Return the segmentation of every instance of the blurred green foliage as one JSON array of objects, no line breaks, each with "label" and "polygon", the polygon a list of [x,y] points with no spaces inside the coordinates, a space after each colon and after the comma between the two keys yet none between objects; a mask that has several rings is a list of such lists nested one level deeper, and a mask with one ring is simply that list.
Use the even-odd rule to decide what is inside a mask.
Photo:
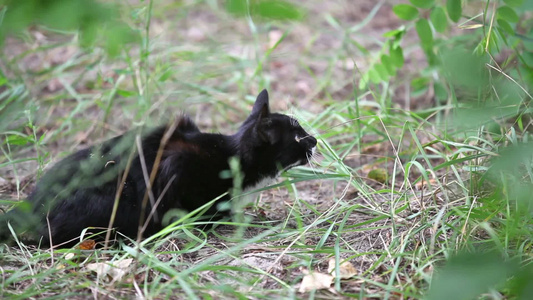
[{"label": "blurred green foliage", "polygon": [[[392,7],[398,18],[412,22],[388,33],[389,42],[383,47],[383,53],[388,49],[403,51],[402,39],[408,31],[415,30],[419,38],[419,45],[427,58],[428,65],[425,71],[411,82],[412,89],[419,94],[433,87],[434,99],[440,103],[446,102],[455,109],[446,119],[445,129],[457,138],[474,135],[496,154],[480,162],[479,171],[472,172],[471,178],[475,203],[467,199],[464,207],[457,209],[460,215],[465,216],[463,234],[469,236],[468,231],[482,228],[491,235],[487,239],[461,238],[444,266],[436,270],[431,282],[428,299],[472,299],[490,291],[525,299],[532,299],[533,277],[524,274],[531,274],[531,267],[527,258],[533,246],[533,203],[531,196],[533,189],[533,143],[530,125],[533,120],[531,107],[533,86],[533,23],[530,19],[533,1],[511,0],[484,2],[483,14],[476,16],[464,15],[463,6],[466,2],[459,0],[448,0],[444,2],[411,0]],[[370,83],[377,83],[388,80],[388,76],[373,78],[371,74],[378,75],[376,63],[362,78],[359,88],[364,88]],[[463,35],[451,37],[447,33],[453,26],[463,30]],[[380,59],[381,64],[392,64],[390,60]]]},{"label": "blurred green foliage", "polygon": [[[394,6],[393,11],[397,17],[403,20],[412,21],[412,23],[389,32],[384,35],[388,39],[379,54],[380,58],[363,75],[359,83],[359,88],[364,89],[371,83],[376,84],[387,81],[396,74],[397,70],[403,66],[403,60],[404,46],[402,46],[403,37],[407,31],[415,30],[419,38],[421,47],[427,57],[429,65],[425,73],[429,82],[439,83],[440,79],[439,73],[442,68],[446,68],[450,61],[448,52],[454,48],[469,49],[464,51],[476,52],[478,59],[484,57],[485,61],[509,51],[513,51],[512,55],[508,57],[501,66],[503,71],[509,70],[510,75],[520,84],[528,86],[533,86],[533,24],[525,17],[533,8],[530,1],[515,0],[502,2],[495,11],[488,11],[489,5],[485,9],[485,14],[481,16],[464,16],[469,20],[460,22],[463,13],[461,0],[449,0],[444,3],[432,1],[425,1],[411,0],[410,3],[402,3]],[[470,31],[459,37],[450,37],[447,33],[452,23],[457,23],[459,28]],[[460,79],[473,80],[478,79],[463,75]],[[491,14],[494,14],[496,22],[491,22]],[[475,69],[486,68],[483,64],[475,67]],[[383,68],[390,72],[380,72]],[[468,68],[461,66],[461,71]],[[444,91],[440,89],[440,96]],[[510,64],[517,62],[516,66]],[[472,67],[472,62],[467,64]],[[459,59],[463,62],[467,59]],[[469,85],[463,82],[463,86]],[[458,62],[456,66],[462,64]]]},{"label": "blurred green foliage", "polygon": [[54,30],[80,32],[80,43],[84,46],[89,46],[100,40],[110,55],[117,55],[125,44],[136,41],[140,38],[139,34],[125,23],[120,21],[119,11],[116,6],[92,0],[1,0],[0,5],[2,9],[2,15],[0,27],[0,44],[4,41],[7,35],[18,35],[32,25],[39,25]]},{"label": "blurred green foliage", "polygon": [[303,9],[289,2],[278,0],[228,0],[226,3],[226,8],[228,12],[240,16],[244,16],[248,15],[260,17],[268,19],[291,20],[298,20],[304,17],[304,13]]},{"label": "blurred green foliage", "polygon": [[454,299],[458,300],[465,299],[473,299],[479,295],[501,286],[505,284],[508,277],[518,273],[519,267],[517,262],[503,259],[500,255],[493,253],[471,252],[473,253],[465,253],[451,257],[444,267],[436,271],[432,279],[432,285],[427,297],[430,300],[437,300]]}]

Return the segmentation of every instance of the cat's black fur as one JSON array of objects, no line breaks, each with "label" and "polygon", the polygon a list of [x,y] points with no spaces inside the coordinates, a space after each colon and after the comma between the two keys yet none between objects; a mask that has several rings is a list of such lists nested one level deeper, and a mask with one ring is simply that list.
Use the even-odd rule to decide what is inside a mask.
[{"label": "cat's black fur", "polygon": [[[229,191],[233,186],[233,178],[221,177],[223,172],[230,169],[228,161],[233,157],[238,157],[243,175],[242,189],[250,188],[266,178],[274,178],[283,170],[307,163],[317,143],[316,139],[308,134],[295,120],[288,116],[269,112],[268,92],[264,89],[258,96],[251,113],[234,135],[202,133],[187,116],[180,117],[173,131],[167,126],[158,128],[141,136],[140,140],[135,141],[136,133],[131,132],[107,141],[101,145],[79,151],[59,162],[44,175],[28,198],[31,213],[25,215],[20,208],[11,213],[11,224],[19,224],[19,228],[34,228],[45,244],[49,244],[50,232],[53,246],[75,239],[87,227],[108,227],[121,177],[128,164],[128,157],[133,153],[130,168],[123,186],[113,227],[125,235],[133,238],[137,236],[143,199],[146,191],[146,174],[150,174],[163,138],[166,133],[169,138],[163,148],[160,163],[152,187],[153,197],[145,209],[144,216],[148,216],[153,206],[149,204],[163,195],[147,225],[144,237],[161,230],[163,214],[174,208],[192,211]],[[213,205],[206,211],[210,215],[218,214],[217,206]],[[28,215],[38,215],[37,222],[32,222]],[[218,201],[225,201],[230,198],[227,194]],[[143,174],[143,160],[146,167]]]}]

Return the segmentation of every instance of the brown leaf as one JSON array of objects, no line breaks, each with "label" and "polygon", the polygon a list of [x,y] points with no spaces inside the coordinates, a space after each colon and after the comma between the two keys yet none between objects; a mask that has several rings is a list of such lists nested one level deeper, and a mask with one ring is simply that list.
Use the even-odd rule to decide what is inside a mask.
[{"label": "brown leaf", "polygon": [[302,280],[299,290],[298,289],[299,293],[303,293],[314,290],[319,289],[328,289],[331,285],[334,277],[330,275],[317,272],[312,272],[305,275]]},{"label": "brown leaf", "polygon": [[64,88],[63,82],[62,84],[59,78],[52,78],[48,83],[46,87],[46,90],[49,92],[55,92],[60,90]]},{"label": "brown leaf", "polygon": [[425,180],[422,180],[418,182],[415,184],[415,188],[416,190],[420,190],[431,187],[432,186],[436,186],[437,181],[433,178],[429,180],[429,182]]},{"label": "brown leaf", "polygon": [[62,64],[66,62],[70,59],[76,54],[78,50],[77,47],[73,46],[68,46],[64,47],[58,47],[51,50],[49,52],[46,58],[50,60],[50,61],[53,65],[57,65]]},{"label": "brown leaf", "polygon": [[384,155],[384,153],[389,153],[387,152],[391,149],[390,148],[387,143],[378,143],[363,148],[361,151],[362,154],[373,154]]},{"label": "brown leaf", "polygon": [[96,244],[94,240],[89,239],[81,242],[78,246],[79,249],[82,250],[94,250]]},{"label": "brown leaf", "polygon": [[87,264],[86,268],[91,271],[96,272],[99,277],[106,278],[108,277],[111,278],[111,282],[119,281],[129,270],[133,259],[129,258],[130,259],[124,259],[112,262],[104,262]]},{"label": "brown leaf", "polygon": [[206,39],[206,32],[200,28],[196,26],[189,28],[189,30],[187,32],[187,37],[191,40],[197,42],[198,42],[202,41]]},{"label": "brown leaf", "polygon": [[305,94],[308,94],[312,92],[312,89],[309,83],[303,80],[300,80],[296,82],[296,88],[301,91]]},{"label": "brown leaf", "polygon": [[[357,274],[357,270],[356,269],[351,262],[347,261],[343,262],[339,265],[339,277],[343,279],[351,278]],[[332,276],[336,276],[335,267],[335,260],[336,259],[332,258],[328,261],[328,273],[332,275]]]},{"label": "brown leaf", "polygon": [[268,34],[268,40],[269,48],[273,48],[276,44],[282,37],[283,36],[283,32],[280,30],[270,30]]}]

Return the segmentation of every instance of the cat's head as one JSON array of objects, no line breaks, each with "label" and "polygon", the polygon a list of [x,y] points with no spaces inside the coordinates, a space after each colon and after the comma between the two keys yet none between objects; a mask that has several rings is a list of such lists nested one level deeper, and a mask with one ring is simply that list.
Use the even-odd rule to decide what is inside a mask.
[{"label": "cat's head", "polygon": [[286,115],[270,112],[268,91],[263,90],[258,96],[255,102],[251,113],[241,127],[239,131],[241,152],[246,160],[252,161],[259,166],[262,166],[264,170],[269,169],[279,171],[279,169],[286,170],[292,167],[306,164],[313,154],[316,148],[317,140],[306,132],[300,125],[296,119]]}]

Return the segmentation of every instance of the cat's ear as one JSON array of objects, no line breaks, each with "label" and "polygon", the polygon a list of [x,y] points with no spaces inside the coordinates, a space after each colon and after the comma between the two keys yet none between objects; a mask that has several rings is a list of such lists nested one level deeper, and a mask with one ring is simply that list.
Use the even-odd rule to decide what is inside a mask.
[{"label": "cat's ear", "polygon": [[263,89],[260,93],[257,98],[252,111],[252,115],[255,119],[255,124],[254,128],[257,134],[261,141],[270,144],[274,144],[279,139],[276,133],[271,127],[272,121],[269,117],[270,113],[269,108],[269,99],[267,89]]},{"label": "cat's ear", "polygon": [[253,107],[251,115],[255,115],[255,116],[259,117],[259,119],[266,117],[270,114],[269,107],[269,98],[268,93],[266,89],[263,89],[259,94],[257,97]]},{"label": "cat's ear", "polygon": [[[253,133],[253,139],[258,142],[263,143],[273,144],[279,140],[279,137],[271,127],[273,121],[270,119],[269,100],[268,92],[264,88],[258,95],[253,107],[252,111],[250,115],[244,124],[249,124]],[[244,128],[250,128],[249,126]]]}]

